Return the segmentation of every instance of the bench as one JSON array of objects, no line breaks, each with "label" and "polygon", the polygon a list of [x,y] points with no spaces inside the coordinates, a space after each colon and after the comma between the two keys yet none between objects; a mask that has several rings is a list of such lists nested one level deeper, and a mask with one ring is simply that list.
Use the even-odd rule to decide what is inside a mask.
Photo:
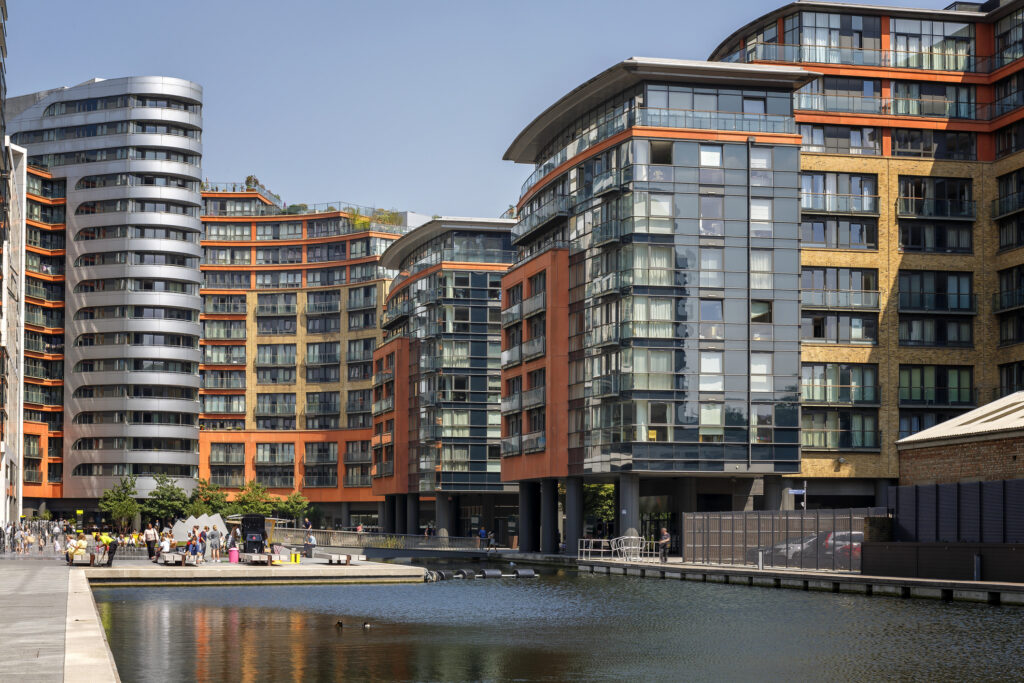
[{"label": "bench", "polygon": [[341,554],[322,552],[315,552],[314,555],[318,557],[328,559],[328,565],[339,564],[349,565],[353,562],[362,560],[366,561],[366,556],[362,555]]},{"label": "bench", "polygon": [[170,565],[187,566],[185,565],[197,566],[197,557],[186,553],[172,551],[161,554],[158,560],[160,564],[166,565]]},{"label": "bench", "polygon": [[96,557],[91,553],[86,553],[84,554],[77,554],[72,556],[72,566],[77,565],[93,566]]},{"label": "bench", "polygon": [[275,553],[242,553],[240,556],[240,561],[249,564],[262,564],[269,565],[273,562],[283,562],[284,555]]}]

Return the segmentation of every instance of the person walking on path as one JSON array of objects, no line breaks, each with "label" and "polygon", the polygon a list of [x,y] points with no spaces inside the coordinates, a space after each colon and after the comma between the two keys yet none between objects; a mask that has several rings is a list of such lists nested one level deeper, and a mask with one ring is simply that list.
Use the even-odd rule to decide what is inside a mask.
[{"label": "person walking on path", "polygon": [[305,519],[304,517],[304,529],[308,532],[312,529],[312,525],[307,516]]},{"label": "person walking on path", "polygon": [[199,555],[199,563],[205,563],[206,559],[206,552],[208,544],[208,537],[209,527],[205,525],[199,535],[200,544]]},{"label": "person walking on path", "polygon": [[486,544],[487,540],[487,531],[482,524],[478,532],[478,548],[484,548]]},{"label": "person walking on path", "polygon": [[666,528],[662,526],[660,534],[660,537],[658,542],[660,554],[660,563],[667,563],[668,559],[668,554],[670,543],[670,536]]},{"label": "person walking on path", "polygon": [[211,558],[213,562],[221,562],[220,552],[221,544],[221,533],[214,524],[207,536],[211,553]]},{"label": "person walking on path", "polygon": [[153,527],[151,522],[147,527],[143,534],[143,539],[146,545],[149,559],[154,559],[156,545],[158,540],[158,536],[157,532]]}]

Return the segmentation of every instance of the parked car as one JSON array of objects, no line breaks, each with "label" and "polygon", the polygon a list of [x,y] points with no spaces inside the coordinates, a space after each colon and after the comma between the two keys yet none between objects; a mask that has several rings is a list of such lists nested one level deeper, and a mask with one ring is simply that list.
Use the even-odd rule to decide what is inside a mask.
[{"label": "parked car", "polygon": [[814,543],[807,547],[803,548],[795,558],[797,564],[802,568],[815,569],[850,569],[854,551],[859,555],[861,545],[863,541],[863,531],[830,531],[818,535]]},{"label": "parked car", "polygon": [[749,548],[746,553],[746,561],[751,564],[757,564],[759,551],[764,551],[764,564],[770,566],[785,566],[793,564],[794,558],[800,555],[803,550],[814,544],[817,535],[812,534],[799,537],[794,537],[773,545]]}]

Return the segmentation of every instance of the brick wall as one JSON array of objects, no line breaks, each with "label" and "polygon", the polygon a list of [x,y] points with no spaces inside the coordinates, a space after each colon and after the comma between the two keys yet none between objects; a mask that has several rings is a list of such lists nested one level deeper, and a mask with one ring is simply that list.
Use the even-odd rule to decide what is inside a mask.
[{"label": "brick wall", "polygon": [[964,443],[940,444],[931,447],[901,448],[899,454],[900,470],[899,485],[939,484],[966,481],[988,481],[1024,478],[1024,436],[996,439],[982,440]]}]

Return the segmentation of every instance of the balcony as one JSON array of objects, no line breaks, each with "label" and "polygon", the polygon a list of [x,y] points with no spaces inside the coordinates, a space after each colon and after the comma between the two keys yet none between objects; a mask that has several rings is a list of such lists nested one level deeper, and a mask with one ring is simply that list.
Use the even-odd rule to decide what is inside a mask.
[{"label": "balcony", "polygon": [[619,272],[610,272],[596,277],[587,283],[585,287],[585,297],[592,298],[612,294],[618,294],[623,286],[626,286],[626,279]]},{"label": "balcony", "polygon": [[909,197],[899,197],[897,201],[897,213],[900,218],[941,218],[953,220],[975,220],[975,207],[976,202],[972,200],[952,199],[929,199]]},{"label": "balcony", "polygon": [[23,473],[23,481],[26,483],[33,483],[37,484],[42,483],[42,471],[38,470],[26,469]]},{"label": "balcony", "polygon": [[371,487],[371,477],[367,474],[350,474],[346,473],[343,480],[343,487],[347,488],[366,487]]},{"label": "balcony", "polygon": [[257,482],[269,489],[290,489],[294,488],[294,476],[277,476],[261,475],[257,470],[256,479]]},{"label": "balcony", "polygon": [[546,386],[541,386],[522,393],[522,407],[524,410],[545,404],[545,400]]},{"label": "balcony", "polygon": [[880,431],[864,430],[818,429],[802,428],[801,433],[801,446],[807,450],[824,450],[829,451],[852,450],[880,450],[881,440],[881,435]]},{"label": "balcony", "polygon": [[878,215],[879,211],[879,197],[875,195],[865,195],[859,194],[853,195],[825,193],[815,193],[801,192],[801,211],[809,213],[819,212],[824,213],[849,214]]},{"label": "balcony", "polygon": [[[237,327],[217,329],[206,329],[203,336],[204,340],[221,341],[233,341],[240,340],[244,341],[246,338],[246,330],[243,325],[242,327]],[[241,323],[244,321],[236,321]]]},{"label": "balcony", "polygon": [[318,315],[340,313],[341,309],[341,305],[340,301],[327,301],[325,302],[308,302],[305,309],[307,315]]},{"label": "balcony", "polygon": [[45,354],[60,354],[64,352],[64,345],[62,340],[59,342],[49,342],[39,339],[32,338],[26,336],[24,344],[25,350]]},{"label": "balcony", "polygon": [[332,475],[305,475],[303,478],[303,488],[336,488],[338,485],[338,478],[336,474]]},{"label": "balcony", "polygon": [[992,201],[992,218],[995,219],[1001,218],[1020,211],[1024,209],[1024,193],[1016,193],[1004,197],[1000,197]]},{"label": "balcony", "polygon": [[245,479],[244,474],[238,474],[236,475],[211,475],[210,479],[210,483],[223,488],[243,488],[245,485]]},{"label": "balcony", "polygon": [[389,396],[377,401],[373,403],[372,411],[375,416],[388,412],[394,411],[394,396]]},{"label": "balcony", "polygon": [[31,283],[26,282],[25,287],[25,296],[40,299],[54,301],[64,301],[64,296],[63,289],[57,290],[56,288],[52,289]]},{"label": "balcony", "polygon": [[381,446],[391,444],[393,439],[393,433],[391,430],[386,432],[381,432],[373,435],[371,439],[371,447]]},{"label": "balcony", "polygon": [[524,319],[529,317],[535,314],[546,310],[546,292],[542,291],[526,299],[522,302],[522,313]]},{"label": "balcony", "polygon": [[328,402],[311,402],[306,404],[305,411],[305,415],[338,415],[340,412],[340,404]]},{"label": "balcony", "polygon": [[510,367],[519,364],[522,359],[522,349],[521,345],[517,345],[501,352],[500,360],[502,368]]},{"label": "balcony", "polygon": [[588,347],[601,347],[601,346],[618,344],[620,340],[620,333],[619,326],[614,324],[608,324],[599,326],[585,331],[584,336],[584,344]]},{"label": "balcony", "polygon": [[543,335],[530,339],[522,343],[522,351],[521,355],[523,361],[529,360],[544,355],[546,346],[546,337]]},{"label": "balcony", "polygon": [[255,416],[294,416],[296,412],[295,404],[273,404],[265,405],[257,405],[254,412]]},{"label": "balcony", "polygon": [[207,302],[203,309],[203,313],[214,314],[241,314],[243,315],[247,313],[247,307],[245,301],[241,302]]},{"label": "balcony", "polygon": [[246,385],[245,375],[238,377],[204,377],[202,383],[202,388],[209,389],[244,389]]},{"label": "balcony", "polygon": [[389,302],[383,316],[382,323],[389,324],[401,318],[408,316],[414,307],[414,302],[410,300],[406,300],[399,302]]},{"label": "balcony", "polygon": [[515,393],[501,398],[501,413],[504,414],[516,412],[520,411],[522,408],[522,393]]},{"label": "balcony", "polygon": [[976,295],[960,293],[900,291],[898,301],[898,311],[902,313],[930,313],[934,312],[972,314],[977,312]]},{"label": "balcony", "polygon": [[596,197],[611,192],[618,190],[621,186],[629,181],[629,168],[625,169],[611,169],[595,175],[592,182],[590,196]]},{"label": "balcony", "polygon": [[377,478],[393,476],[394,472],[394,461],[386,461],[384,462],[380,462],[374,465],[372,469],[372,477]]},{"label": "balcony", "polygon": [[[296,364],[296,360],[295,356],[262,355],[257,357],[255,364],[257,366],[282,367],[294,367]],[[244,359],[240,362],[244,363]]]},{"label": "balcony", "polygon": [[297,304],[289,303],[277,303],[275,304],[258,304],[256,307],[256,316],[262,316],[293,315],[297,313]]},{"label": "balcony", "polygon": [[540,452],[546,449],[546,435],[544,431],[537,431],[526,434],[522,436],[522,452],[527,453]]},{"label": "balcony", "polygon": [[209,464],[212,466],[227,465],[244,465],[245,461],[244,453],[211,453],[209,460]]},{"label": "balcony", "polygon": [[978,404],[978,391],[972,388],[948,387],[915,387],[899,387],[899,406],[920,407],[944,406],[953,407],[971,407]]},{"label": "balcony", "polygon": [[346,361],[350,363],[355,362],[368,361],[372,360],[372,349],[362,349],[364,350],[352,351],[348,351],[346,354]]},{"label": "balcony", "polygon": [[375,373],[373,380],[373,386],[379,386],[394,380],[395,376],[393,370],[388,370]]},{"label": "balcony", "polygon": [[353,310],[375,308],[376,306],[376,297],[350,297],[348,300],[348,310]]},{"label": "balcony", "polygon": [[622,339],[648,338],[665,339],[670,339],[674,337],[674,323],[667,321],[625,321],[620,326],[620,335]]},{"label": "balcony", "polygon": [[518,302],[501,311],[501,319],[502,327],[506,327],[522,319],[522,303]]},{"label": "balcony", "polygon": [[594,226],[591,233],[591,246],[596,247],[611,243],[617,243],[623,233],[622,224],[618,219],[614,220],[609,220]]},{"label": "balcony", "polygon": [[594,377],[591,383],[591,389],[590,396],[596,398],[611,396],[617,396],[622,388],[621,377],[619,374],[611,374]]},{"label": "balcony", "polygon": [[881,401],[881,392],[879,386],[869,385],[842,385],[827,383],[812,382],[801,384],[801,399],[803,404],[840,405],[879,405]]},{"label": "balcony", "polygon": [[514,237],[522,237],[556,219],[570,216],[569,198],[565,196],[556,196],[538,207],[529,214],[520,218],[519,222],[514,226],[512,231]]},{"label": "balcony", "polygon": [[755,62],[759,61],[882,67],[909,69],[969,72],[984,72],[990,69],[987,59],[965,54],[953,53],[869,49],[861,48],[815,45],[796,45],[773,43],[750,43],[740,53],[736,61]]},{"label": "balcony", "polygon": [[521,436],[519,435],[503,436],[500,443],[501,453],[501,457],[506,457],[520,455],[522,451]]},{"label": "balcony", "polygon": [[343,457],[343,461],[345,465],[364,464],[369,464],[372,459],[372,454],[370,450],[358,450],[354,451],[346,451]]},{"label": "balcony", "polygon": [[307,355],[305,362],[306,366],[313,366],[334,365],[340,363],[340,354],[318,353],[320,354]]},{"label": "balcony", "polygon": [[804,308],[875,310],[879,310],[879,292],[874,290],[802,290],[801,295],[801,303]]},{"label": "balcony", "polygon": [[372,408],[372,402],[365,399],[352,399],[350,398],[345,405],[345,409],[347,413],[371,412]]},{"label": "balcony", "polygon": [[993,295],[993,312],[998,313],[1016,309],[1024,306],[1024,289],[1019,290],[1007,291],[1000,292]]}]

